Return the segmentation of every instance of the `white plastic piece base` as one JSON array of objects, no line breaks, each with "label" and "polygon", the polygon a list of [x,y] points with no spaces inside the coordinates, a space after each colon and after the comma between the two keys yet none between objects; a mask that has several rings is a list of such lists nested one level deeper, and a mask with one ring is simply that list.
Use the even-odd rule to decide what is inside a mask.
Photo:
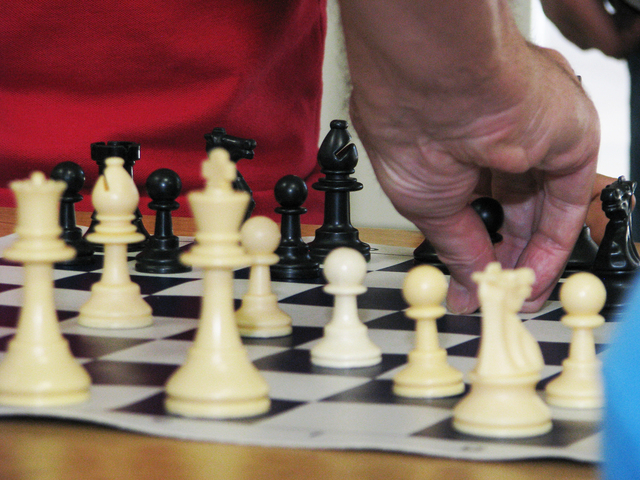
[{"label": "white plastic piece base", "polygon": [[246,294],[242,299],[242,306],[236,313],[236,320],[241,337],[268,338],[286,336],[292,334],[292,321],[291,317],[280,309],[277,303],[277,298],[275,294],[265,295],[256,295]]},{"label": "white plastic piece base", "polygon": [[79,365],[73,357],[66,340],[49,341],[45,344],[22,341],[14,338],[9,344],[8,350],[0,366],[0,405],[38,407],[63,406],[85,402],[89,399],[91,379],[85,369]]},{"label": "white plastic piece base", "polygon": [[324,329],[324,337],[311,350],[311,363],[319,366],[333,368],[359,368],[372,366],[381,362],[382,357],[380,348],[369,339],[367,327],[363,324],[350,326],[346,328],[329,324]]},{"label": "white plastic piece base", "polygon": [[92,328],[111,329],[118,329],[141,328],[149,326],[153,324],[152,310],[149,304],[141,297],[140,287],[132,281],[122,285],[114,285],[97,282],[92,287],[92,294],[90,298],[80,309],[78,321],[79,325]]},{"label": "white plastic piece base", "polygon": [[267,412],[270,408],[269,389],[267,384],[247,357],[244,349],[236,348],[215,353],[210,350],[193,347],[189,350],[187,362],[171,376],[166,385],[166,397],[165,406],[168,412],[187,417],[214,418],[238,418],[256,416]]},{"label": "white plastic piece base", "polygon": [[514,378],[489,379],[485,378],[481,379],[471,372],[470,377],[472,384],[470,393],[459,402],[454,409],[453,422],[454,428],[463,433],[477,436],[499,438],[523,438],[539,436],[549,432],[552,428],[551,412],[549,408],[536,393],[535,386],[539,379],[537,374]]},{"label": "white plastic piece base", "polygon": [[566,408],[593,409],[602,408],[604,403],[603,389],[601,377],[601,362],[596,362],[588,364],[580,362],[573,362],[570,358],[563,360],[563,371],[561,375],[549,383],[546,388],[546,400],[548,404],[555,406]]},{"label": "white plastic piece base", "polygon": [[394,376],[393,393],[400,396],[418,398],[440,398],[458,395],[464,392],[465,387],[462,373],[448,364],[445,349],[435,352],[423,352],[413,351],[408,354],[408,365]]}]

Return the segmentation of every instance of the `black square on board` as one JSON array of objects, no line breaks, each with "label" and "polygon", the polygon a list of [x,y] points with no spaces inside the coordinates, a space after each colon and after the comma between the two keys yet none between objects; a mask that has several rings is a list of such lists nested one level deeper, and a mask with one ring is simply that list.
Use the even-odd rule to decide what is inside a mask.
[{"label": "black square on board", "polygon": [[178,367],[178,365],[170,365],[145,363],[96,360],[83,365],[90,375],[94,385],[122,385],[145,386],[153,386],[160,387],[164,386],[171,375]]},{"label": "black square on board", "polygon": [[596,422],[573,421],[563,420],[554,420],[552,430],[546,434],[529,438],[522,438],[496,439],[485,437],[478,437],[461,433],[454,429],[452,423],[452,418],[448,418],[434,425],[413,434],[412,436],[434,438],[448,440],[473,442],[476,441],[486,443],[504,444],[530,446],[553,447],[566,447],[574,443],[596,434],[599,428]]},{"label": "black square on board", "polygon": [[[117,409],[114,411],[129,413],[169,417],[174,415],[167,412],[165,408],[165,402],[166,396],[165,392],[161,392],[129,405]],[[292,409],[303,404],[303,402],[297,402],[285,400],[271,399],[270,410],[263,414],[251,417],[234,419],[221,419],[216,421],[234,422],[248,424],[252,424]]]}]

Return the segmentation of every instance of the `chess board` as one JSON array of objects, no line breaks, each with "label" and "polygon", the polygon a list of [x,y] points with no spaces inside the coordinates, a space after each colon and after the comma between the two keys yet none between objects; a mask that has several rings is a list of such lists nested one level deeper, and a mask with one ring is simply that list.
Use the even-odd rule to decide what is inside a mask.
[{"label": "chess board", "polygon": [[[460,397],[427,400],[399,398],[392,393],[392,377],[406,361],[406,355],[413,347],[415,322],[405,317],[402,311],[406,306],[399,290],[407,271],[413,266],[410,248],[374,246],[365,283],[369,290],[358,298],[360,318],[369,326],[370,337],[383,351],[383,363],[374,367],[342,370],[316,367],[310,364],[309,350],[321,337],[323,327],[331,318],[333,298],[323,292],[321,280],[298,283],[274,282],[273,287],[283,309],[293,317],[293,335],[274,339],[244,339],[248,354],[271,387],[272,410],[259,417],[237,420],[185,419],[165,413],[163,386],[171,373],[183,363],[197,327],[202,287],[201,271],[164,276],[136,273],[131,258],[131,273],[154,312],[153,327],[130,330],[97,330],[78,326],[76,319],[79,308],[88,298],[91,285],[99,279],[100,269],[55,270],[55,293],[61,329],[77,359],[85,366],[93,381],[90,402],[76,406],[60,408],[26,408],[0,407],[0,416],[37,416],[83,421],[151,435],[206,441],[267,446],[324,449],[366,449],[474,460],[506,460],[536,458],[558,458],[589,462],[600,461],[600,411],[553,408],[553,431],[540,437],[515,440],[493,440],[464,435],[451,429],[452,410]],[[556,294],[539,313],[521,316],[526,326],[539,341],[546,364],[539,389],[560,372],[562,360],[567,357],[570,332],[559,321],[562,314]],[[466,373],[473,368],[479,343],[480,315],[446,315],[438,321],[441,346],[448,350],[450,364]],[[14,332],[22,301],[22,268],[0,257],[0,358]],[[607,323],[595,332],[598,353],[604,350],[616,323]],[[236,307],[247,286],[248,268],[236,271],[235,289]],[[0,239],[0,252],[15,240],[14,234]]]}]

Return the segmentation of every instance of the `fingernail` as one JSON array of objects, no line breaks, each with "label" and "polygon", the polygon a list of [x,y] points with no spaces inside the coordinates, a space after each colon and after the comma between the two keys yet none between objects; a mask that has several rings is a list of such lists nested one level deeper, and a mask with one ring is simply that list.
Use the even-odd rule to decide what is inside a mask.
[{"label": "fingernail", "polygon": [[465,314],[474,312],[478,308],[478,304],[474,294],[462,285],[452,280],[450,283],[446,302],[446,306],[449,311],[454,314]]}]

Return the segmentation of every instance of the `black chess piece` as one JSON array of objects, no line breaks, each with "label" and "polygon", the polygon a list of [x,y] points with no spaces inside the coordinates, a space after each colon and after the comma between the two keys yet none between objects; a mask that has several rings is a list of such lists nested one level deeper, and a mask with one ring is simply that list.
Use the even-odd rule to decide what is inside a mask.
[{"label": "black chess piece", "polygon": [[62,229],[61,237],[65,242],[76,250],[76,257],[68,261],[56,263],[56,268],[67,269],[77,268],[79,266],[86,266],[96,264],[96,258],[94,254],[94,245],[84,239],[81,228],[76,225],[75,203],[81,201],[83,197],[79,192],[84,185],[85,179],[85,174],[81,167],[76,163],[69,161],[57,164],[53,169],[50,175],[51,179],[64,181],[67,185],[66,189],[63,193],[60,201],[59,222]]},{"label": "black chess piece", "polygon": [[[118,157],[124,159],[124,167],[133,179],[133,167],[136,161],[140,159],[140,145],[134,142],[118,141],[110,141],[108,142],[96,142],[91,144],[91,157],[96,163],[98,167],[98,174],[102,175],[106,166],[105,159],[112,157]],[[132,222],[136,227],[136,231],[144,235],[145,239],[142,241],[128,245],[128,251],[141,251],[145,245],[150,236],[143,224],[142,215],[138,207],[134,213],[135,217]],[[95,210],[91,218],[91,223],[88,230],[84,236],[93,233],[98,222],[96,218]],[[95,249],[101,251],[103,250],[103,245],[96,244]]]},{"label": "black chess piece", "polygon": [[[504,222],[504,211],[501,204],[496,200],[490,197],[480,197],[471,202],[471,206],[480,217],[483,222],[493,244],[499,243],[503,238],[499,231]],[[439,260],[432,245],[425,239],[414,251],[414,262],[417,264],[430,264],[440,269],[446,273],[448,270],[444,264]]]},{"label": "black chess piece", "polygon": [[598,246],[592,238],[591,236],[589,227],[584,225],[573,249],[565,269],[565,276],[580,271],[590,271],[593,267],[594,262],[598,251]]},{"label": "black chess piece", "polygon": [[607,294],[607,298],[603,312],[604,317],[613,318],[623,306],[626,297],[640,266],[640,259],[631,234],[631,203],[636,186],[636,182],[628,181],[622,176],[613,183],[604,188],[601,193],[602,208],[609,220],[602,240],[594,261],[592,272],[601,279],[605,286]]},{"label": "black chess piece", "polygon": [[179,259],[180,250],[178,237],[173,233],[171,212],[179,208],[179,204],[176,200],[182,188],[181,178],[175,172],[169,169],[163,168],[155,171],[148,177],[145,185],[147,192],[152,200],[148,206],[156,212],[156,218],[154,234],[149,238],[144,248],[136,257],[135,270],[141,272],[159,274],[177,273],[190,271],[191,267],[181,263]]},{"label": "black chess piece", "polygon": [[[233,136],[227,134],[224,128],[217,127],[213,129],[211,133],[205,134],[206,146],[207,153],[214,148],[224,148],[229,152],[230,158],[236,164],[241,159],[254,159],[254,150],[257,144],[255,140],[242,138]],[[250,200],[245,217],[245,220],[249,218],[256,205],[251,189],[238,169],[236,178],[232,184],[234,189],[238,191],[244,191],[250,194]]]},{"label": "black chess piece", "polygon": [[301,227],[300,216],[308,210],[302,206],[307,197],[308,191],[304,180],[294,175],[287,175],[277,182],[274,189],[275,198],[279,205],[274,211],[281,215],[281,241],[275,252],[280,258],[278,263],[270,267],[272,280],[298,280],[319,278],[320,272],[319,264],[311,259],[308,245],[301,239]]},{"label": "black chess piece", "polygon": [[358,230],[351,225],[350,216],[350,193],[362,189],[363,185],[350,175],[354,173],[358,160],[358,154],[356,146],[351,141],[351,136],[347,129],[347,122],[343,120],[333,120],[330,125],[330,131],[324,139],[318,151],[318,161],[325,176],[311,186],[315,189],[325,192],[325,200],[323,225],[315,231],[315,238],[309,245],[312,260],[321,263],[332,250],[338,247],[348,247],[358,250],[368,262],[371,258],[370,246],[360,240]]},{"label": "black chess piece", "polygon": [[501,204],[493,198],[489,197],[479,197],[471,202],[471,206],[478,214],[483,222],[493,244],[499,243],[503,238],[499,231],[504,222],[504,211]]}]

